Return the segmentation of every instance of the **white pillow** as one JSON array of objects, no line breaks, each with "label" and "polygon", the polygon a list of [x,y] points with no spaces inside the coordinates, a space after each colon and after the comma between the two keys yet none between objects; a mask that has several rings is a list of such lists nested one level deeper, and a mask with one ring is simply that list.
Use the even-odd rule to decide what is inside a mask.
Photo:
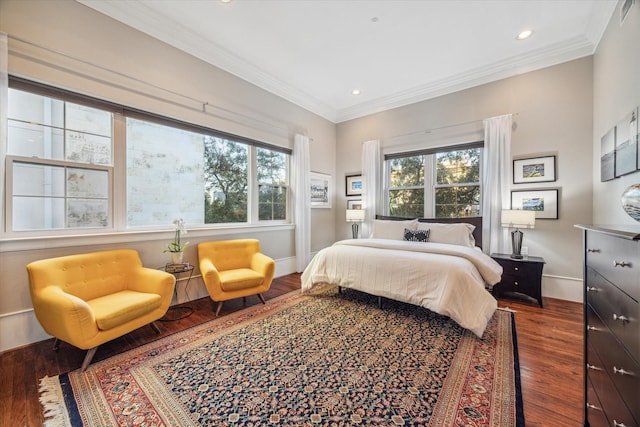
[{"label": "white pillow", "polygon": [[438,243],[442,243],[458,245],[474,248],[475,246],[475,239],[472,234],[475,228],[474,225],[467,223],[418,223],[418,230],[430,230],[429,238],[429,242]]},{"label": "white pillow", "polygon": [[414,231],[417,229],[418,222],[415,218],[414,220],[373,220],[372,225],[372,231],[369,238],[374,238],[398,240],[403,240],[404,236],[404,228]]}]

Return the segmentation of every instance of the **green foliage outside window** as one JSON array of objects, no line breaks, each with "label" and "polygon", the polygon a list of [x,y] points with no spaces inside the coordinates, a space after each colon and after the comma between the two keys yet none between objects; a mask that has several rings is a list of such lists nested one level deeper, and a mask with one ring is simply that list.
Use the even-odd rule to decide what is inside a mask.
[{"label": "green foliage outside window", "polygon": [[261,148],[257,148],[256,152],[257,160],[257,176],[259,192],[259,201],[258,208],[259,220],[286,220],[287,192],[287,155],[272,150]]},{"label": "green foliage outside window", "polygon": [[206,136],[204,144],[205,210],[205,223],[226,223],[247,222],[248,156],[248,149],[247,145],[215,137]]},{"label": "green foliage outside window", "polygon": [[[436,160],[435,212],[437,217],[458,217],[477,216],[480,212],[480,149],[461,150],[437,153]],[[476,184],[474,185],[459,185],[461,184]]]},{"label": "green foliage outside window", "polygon": [[[391,159],[387,161],[387,165],[389,173],[388,206],[388,215],[402,217],[425,217],[425,208],[431,202],[435,217],[455,217],[476,216],[480,215],[480,148],[466,149],[437,153],[433,155],[422,155]],[[433,178],[425,175],[425,162],[435,162],[435,183]],[[425,202],[425,194],[429,195],[429,199]]]}]

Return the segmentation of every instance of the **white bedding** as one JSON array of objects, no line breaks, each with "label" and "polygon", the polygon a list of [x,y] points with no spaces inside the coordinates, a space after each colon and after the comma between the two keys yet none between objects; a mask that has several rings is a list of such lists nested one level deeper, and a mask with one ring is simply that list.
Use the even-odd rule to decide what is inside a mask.
[{"label": "white bedding", "polygon": [[302,274],[302,291],[307,292],[318,284],[325,283],[358,290],[371,294],[420,306],[449,317],[481,338],[488,322],[497,308],[497,302],[485,288],[485,284],[493,285],[499,282],[503,268],[480,250],[456,245],[381,239],[355,239],[340,241],[318,252]]}]

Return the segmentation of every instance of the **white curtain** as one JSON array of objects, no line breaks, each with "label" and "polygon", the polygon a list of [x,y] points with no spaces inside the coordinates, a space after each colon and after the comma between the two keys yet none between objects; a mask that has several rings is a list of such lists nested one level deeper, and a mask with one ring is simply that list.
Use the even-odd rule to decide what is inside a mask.
[{"label": "white curtain", "polygon": [[294,209],[295,233],[296,272],[303,272],[310,260],[311,247],[310,240],[310,218],[311,214],[310,207],[310,168],[309,139],[307,136],[296,134],[294,141],[294,147],[292,157],[291,180],[291,189],[292,205]]},{"label": "white curtain", "polygon": [[483,180],[482,184],[483,192],[482,206],[483,220],[483,251],[489,254],[497,252],[502,253],[510,253],[508,242],[508,229],[501,227],[501,210],[510,208],[511,157],[510,153],[512,124],[512,115],[508,114],[483,120],[485,132],[483,156]]},{"label": "white curtain", "polygon": [[[7,121],[8,99],[8,38],[6,33],[0,32],[0,200],[4,200],[4,191],[5,185],[4,181],[5,171],[5,157],[7,150]],[[0,209],[0,223],[3,223],[2,213]]]},{"label": "white curtain", "polygon": [[376,217],[377,210],[377,206],[376,202],[380,189],[381,169],[380,156],[380,140],[372,140],[363,144],[361,160],[363,189],[362,196],[362,205],[365,210],[365,220],[362,226],[361,236],[366,238],[370,236],[372,221]]}]

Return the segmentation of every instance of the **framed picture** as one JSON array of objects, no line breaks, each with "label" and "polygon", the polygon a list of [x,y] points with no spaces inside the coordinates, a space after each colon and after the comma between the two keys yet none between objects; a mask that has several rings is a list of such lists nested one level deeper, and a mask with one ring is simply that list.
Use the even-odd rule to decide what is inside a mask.
[{"label": "framed picture", "polygon": [[359,173],[358,175],[347,175],[345,178],[345,183],[346,187],[345,192],[346,196],[357,196],[362,195],[363,187],[363,182],[362,177]]},{"label": "framed picture", "polygon": [[638,121],[636,115],[636,111],[634,108],[625,118],[620,121],[616,127],[615,138],[615,177],[619,177],[637,171],[638,149],[636,139],[638,133],[637,128]]},{"label": "framed picture", "polygon": [[536,214],[536,219],[558,219],[558,189],[548,189],[544,190],[535,190],[511,191],[511,209],[534,210]]},{"label": "framed picture", "polygon": [[513,160],[513,184],[527,183],[548,182],[556,181],[556,156],[548,156],[542,157]]},{"label": "framed picture", "polygon": [[331,208],[332,194],[332,177],[326,174],[311,172],[310,175],[311,197],[311,208]]},{"label": "framed picture", "polygon": [[360,199],[353,199],[347,201],[347,209],[351,210],[352,209],[362,209],[362,200]]},{"label": "framed picture", "polygon": [[615,178],[615,137],[616,131],[615,127],[607,132],[601,139],[601,182],[609,181]]}]

